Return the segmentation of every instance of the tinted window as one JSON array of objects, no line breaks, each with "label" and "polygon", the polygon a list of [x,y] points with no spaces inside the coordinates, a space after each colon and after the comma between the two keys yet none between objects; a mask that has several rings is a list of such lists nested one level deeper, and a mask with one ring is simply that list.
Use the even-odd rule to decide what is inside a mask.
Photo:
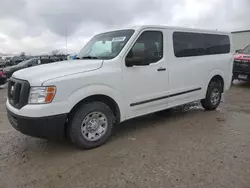
[{"label": "tinted window", "polygon": [[158,31],[144,31],[137,40],[134,45],[130,51],[127,56],[127,58],[140,58],[150,62],[150,63],[154,63],[160,60],[163,56],[163,36],[162,32]]},{"label": "tinted window", "polygon": [[34,59],[30,59],[28,60],[22,61],[17,65],[28,65],[30,62],[31,64]]},{"label": "tinted window", "polygon": [[32,66],[36,66],[38,63],[37,59],[29,59],[31,60],[27,60],[25,63],[23,62],[19,64],[19,65],[23,64],[21,65]]},{"label": "tinted window", "polygon": [[41,64],[46,64],[54,62],[56,62],[52,59],[41,59]]},{"label": "tinted window", "polygon": [[38,60],[36,59],[33,60],[29,63],[33,66],[37,65],[38,64]]},{"label": "tinted window", "polygon": [[174,32],[173,37],[174,52],[176,57],[181,57],[198,56],[205,55],[222,54],[229,53],[230,51],[230,41],[229,36],[225,35],[208,34],[196,33],[178,32]]}]

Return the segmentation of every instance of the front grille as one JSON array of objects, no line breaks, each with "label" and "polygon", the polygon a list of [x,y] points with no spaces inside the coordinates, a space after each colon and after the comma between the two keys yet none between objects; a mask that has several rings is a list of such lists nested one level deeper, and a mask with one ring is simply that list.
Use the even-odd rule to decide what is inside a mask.
[{"label": "front grille", "polygon": [[234,63],[250,63],[250,60],[235,60]]},{"label": "front grille", "polygon": [[250,62],[240,61],[234,61],[233,72],[241,72],[250,73]]},{"label": "front grille", "polygon": [[28,103],[28,99],[29,95],[30,85],[28,81],[16,79],[14,78],[10,78],[8,84],[8,99],[10,104],[14,107],[18,109],[20,109]]}]

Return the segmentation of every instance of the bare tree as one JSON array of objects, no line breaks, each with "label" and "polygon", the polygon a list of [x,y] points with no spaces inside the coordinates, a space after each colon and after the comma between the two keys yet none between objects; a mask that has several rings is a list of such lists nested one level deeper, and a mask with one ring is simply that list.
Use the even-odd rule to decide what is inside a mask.
[{"label": "bare tree", "polygon": [[53,50],[52,53],[52,55],[55,56],[60,55],[60,51],[56,49],[57,50]]},{"label": "bare tree", "polygon": [[26,55],[26,53],[25,52],[21,52],[20,56],[24,58]]}]

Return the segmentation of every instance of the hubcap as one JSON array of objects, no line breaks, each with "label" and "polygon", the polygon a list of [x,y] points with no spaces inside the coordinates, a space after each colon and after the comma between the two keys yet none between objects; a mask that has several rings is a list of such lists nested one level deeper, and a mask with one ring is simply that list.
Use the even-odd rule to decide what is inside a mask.
[{"label": "hubcap", "polygon": [[88,114],[84,119],[81,126],[81,130],[82,134],[86,140],[91,141],[95,141],[101,138],[106,132],[108,124],[107,119],[107,118],[103,113],[99,112],[92,112]]},{"label": "hubcap", "polygon": [[220,97],[220,91],[216,88],[214,89],[213,90],[211,94],[211,102],[213,105],[217,105],[218,101],[219,103]]}]

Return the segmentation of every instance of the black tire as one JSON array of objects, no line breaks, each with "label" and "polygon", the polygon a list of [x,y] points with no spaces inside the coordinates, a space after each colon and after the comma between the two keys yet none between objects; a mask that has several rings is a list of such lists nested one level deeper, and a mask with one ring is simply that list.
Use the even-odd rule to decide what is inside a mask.
[{"label": "black tire", "polygon": [[[110,137],[111,136],[114,122],[114,116],[112,110],[105,104],[101,102],[89,102],[91,103],[82,104],[75,112],[69,122],[69,130],[68,128],[70,138],[73,143],[77,146],[82,149],[90,149],[95,148],[104,144]],[[106,132],[98,140],[92,141],[87,140],[83,135],[81,131],[81,129],[82,123],[87,116],[94,112],[99,112],[105,115],[107,119],[107,125]]]},{"label": "black tire", "polygon": [[237,77],[233,74],[231,82],[232,84],[233,82],[236,78],[234,77]]},{"label": "black tire", "polygon": [[[201,99],[201,104],[204,109],[209,110],[215,110],[219,105],[221,100],[222,92],[222,84],[219,82],[211,82],[208,87],[206,95],[206,98],[202,100]],[[218,102],[214,103],[212,103],[212,94],[214,91],[218,91],[219,93],[219,95]]]}]

